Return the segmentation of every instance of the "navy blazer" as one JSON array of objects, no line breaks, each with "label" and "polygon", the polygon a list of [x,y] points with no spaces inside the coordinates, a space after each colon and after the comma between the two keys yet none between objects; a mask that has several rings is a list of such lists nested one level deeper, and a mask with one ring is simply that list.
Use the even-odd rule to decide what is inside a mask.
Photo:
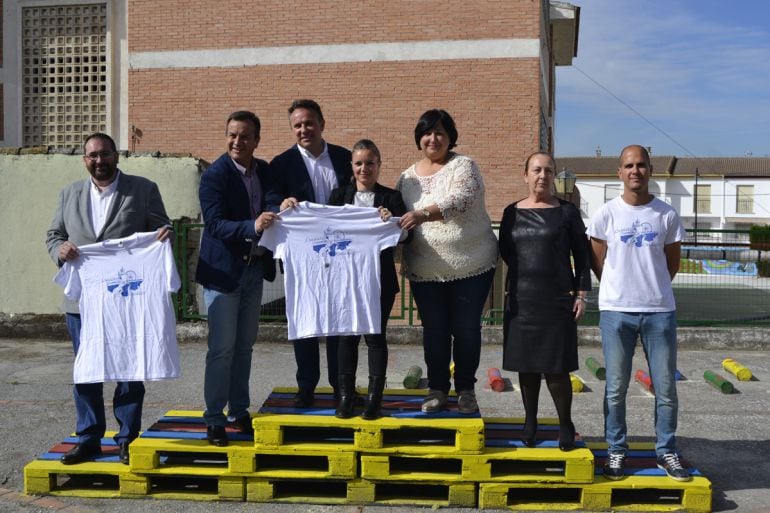
[{"label": "navy blazer", "polygon": [[[256,233],[254,221],[251,216],[250,198],[240,173],[228,154],[222,154],[200,177],[199,196],[204,226],[196,274],[196,282],[207,288],[223,292],[231,292],[237,288],[249,257],[253,241],[258,241],[261,235]],[[257,158],[257,175],[262,188],[262,211],[267,210],[265,198],[271,187],[268,162]],[[262,257],[264,280],[273,281],[275,277],[275,266],[271,252],[267,251]]]},{"label": "navy blazer", "polygon": [[[316,202],[313,186],[302,156],[297,146],[296,144],[273,159],[270,164],[272,179],[274,187],[268,197],[268,205],[276,212],[284,198],[293,197],[300,201],[307,201]],[[336,175],[339,188],[349,184],[352,177],[352,153],[344,147],[326,143],[331,161]]]},{"label": "navy blazer", "polygon": [[[394,263],[394,248],[390,247],[383,250],[380,255],[381,263],[381,296],[386,297],[391,294],[395,295],[400,291],[399,282]],[[399,217],[405,214],[407,210],[400,192],[377,183],[374,189],[374,207],[382,206],[388,209],[394,217]],[[356,190],[353,184],[348,183],[347,185],[334,189],[330,196],[329,205],[340,206],[344,204],[353,204]],[[405,242],[411,241],[411,231]]]}]

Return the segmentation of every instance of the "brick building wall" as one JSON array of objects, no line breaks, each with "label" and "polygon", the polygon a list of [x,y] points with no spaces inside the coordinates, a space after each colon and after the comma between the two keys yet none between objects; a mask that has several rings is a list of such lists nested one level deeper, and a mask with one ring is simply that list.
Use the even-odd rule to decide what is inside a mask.
[{"label": "brick building wall", "polygon": [[[477,159],[487,187],[486,204],[493,220],[498,220],[506,204],[525,195],[520,168],[527,154],[538,149],[541,109],[541,70],[540,57],[451,59],[432,60],[427,54],[425,60],[398,60],[265,65],[236,67],[130,68],[128,122],[141,130],[143,135],[136,151],[190,152],[211,161],[224,151],[224,120],[230,111],[245,108],[254,110],[263,121],[262,140],[256,154],[268,160],[294,143],[288,124],[286,108],[295,97],[314,97],[322,106],[327,121],[325,139],[348,147],[364,136],[377,142],[383,154],[382,183],[392,187],[401,171],[421,157],[413,141],[413,128],[420,114],[430,108],[445,108],[455,117],[460,135],[457,151]],[[540,39],[542,0],[455,2],[348,2],[342,10],[339,2],[320,2],[309,14],[299,2],[262,1],[241,12],[223,12],[222,4],[204,0],[155,2],[147,0],[129,1],[129,53],[222,49],[224,58],[228,49],[320,45],[491,39]],[[303,12],[301,19],[287,13]]]}]

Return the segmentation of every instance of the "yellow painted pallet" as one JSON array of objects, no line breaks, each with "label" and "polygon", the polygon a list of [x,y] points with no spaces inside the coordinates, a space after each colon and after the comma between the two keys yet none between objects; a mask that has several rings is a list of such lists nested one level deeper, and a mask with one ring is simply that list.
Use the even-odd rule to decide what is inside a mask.
[{"label": "yellow painted pallet", "polygon": [[487,447],[484,453],[469,458],[474,470],[474,480],[481,482],[532,482],[555,483],[592,483],[594,478],[594,457],[590,450],[581,447],[570,451],[563,451],[557,448],[507,448]]},{"label": "yellow painted pallet", "polygon": [[245,482],[243,476],[231,476],[143,475],[131,473],[128,466],[119,463],[87,462],[74,465],[64,465],[58,461],[36,460],[29,463],[24,470],[25,493],[33,495],[46,495],[100,498],[126,498],[149,497],[164,499],[205,500],[222,500],[243,501],[245,497]]},{"label": "yellow painted pallet", "polygon": [[70,496],[100,498],[112,498],[119,497],[130,473],[129,467],[121,463],[86,462],[75,465],[65,465],[57,460],[35,460],[24,466],[24,493],[34,495],[47,495]]},{"label": "yellow painted pallet", "polygon": [[227,447],[217,447],[209,444],[207,440],[199,440],[168,438],[138,438],[130,444],[130,468],[133,473],[180,474],[199,476],[214,476],[232,473],[246,473],[254,471],[254,448],[252,443],[248,442],[231,441]]},{"label": "yellow painted pallet", "polygon": [[566,452],[553,448],[538,449],[524,448],[487,448],[482,455],[447,455],[439,454],[417,455],[377,454],[361,454],[361,477],[369,479],[386,480],[411,480],[418,481],[431,480],[488,482],[492,481],[523,482],[592,483],[594,476],[593,456],[588,449],[578,449]]},{"label": "yellow painted pallet", "polygon": [[372,422],[359,418],[343,419],[327,416],[272,414],[259,414],[254,417],[254,443],[257,448],[304,448],[316,450],[331,446],[362,452],[375,452],[421,454],[478,454],[484,450],[484,425],[482,418],[439,418],[428,421],[423,419],[383,417]]},{"label": "yellow painted pallet", "polygon": [[691,513],[709,513],[711,509],[711,484],[706,478],[696,477],[687,482],[678,482],[667,477],[645,477],[629,476],[614,482],[597,475],[594,483],[584,485],[529,483],[480,483],[478,507],[482,509],[539,510],[569,510],[662,512],[685,511]]},{"label": "yellow painted pallet", "polygon": [[439,481],[412,483],[381,482],[359,479],[346,481],[340,480],[269,480],[253,478],[247,478],[247,501],[325,504],[352,504],[425,506],[436,507],[442,506],[475,507],[477,502],[477,483],[448,483]]}]

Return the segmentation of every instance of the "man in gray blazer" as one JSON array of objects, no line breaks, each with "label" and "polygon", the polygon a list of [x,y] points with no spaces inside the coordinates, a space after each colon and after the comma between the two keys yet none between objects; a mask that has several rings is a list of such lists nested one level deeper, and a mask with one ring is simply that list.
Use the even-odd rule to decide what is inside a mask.
[{"label": "man in gray blazer", "polygon": [[[75,182],[61,191],[57,210],[46,239],[49,254],[60,267],[67,261],[77,258],[80,246],[105,240],[126,237],[138,232],[157,231],[157,240],[164,240],[170,234],[170,224],[157,185],[144,178],[124,174],[117,167],[119,157],[114,140],[106,134],[94,133],[85,140],[83,161],[91,177]],[[74,384],[74,399],[76,408],[78,444],[60,458],[63,464],[73,464],[88,460],[101,453],[101,441],[106,429],[102,383]],[[141,421],[144,386],[142,382],[118,382],[113,396],[113,408],[120,430],[114,438],[120,449],[120,462],[129,464],[129,443],[139,435]],[[80,343],[81,318],[77,302],[65,298],[63,308],[75,355]]]}]

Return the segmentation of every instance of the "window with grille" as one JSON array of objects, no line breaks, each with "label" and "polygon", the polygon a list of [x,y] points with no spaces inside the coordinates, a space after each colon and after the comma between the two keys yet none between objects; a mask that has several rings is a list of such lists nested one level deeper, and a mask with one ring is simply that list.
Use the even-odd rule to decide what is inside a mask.
[{"label": "window with grille", "polygon": [[753,204],[754,205],[754,185],[738,185],[736,188],[736,196],[737,200],[736,207],[736,213],[741,214],[754,214]]},{"label": "window with grille", "polygon": [[711,213],[711,185],[700,185],[700,184],[696,186],[696,193],[697,201],[695,206],[698,213]]},{"label": "window with grille", "polygon": [[46,145],[60,147],[79,146],[88,134],[98,131],[106,131],[108,74],[107,65],[107,37],[106,4],[89,4],[34,7],[25,7],[22,11],[22,140],[24,146]]}]

